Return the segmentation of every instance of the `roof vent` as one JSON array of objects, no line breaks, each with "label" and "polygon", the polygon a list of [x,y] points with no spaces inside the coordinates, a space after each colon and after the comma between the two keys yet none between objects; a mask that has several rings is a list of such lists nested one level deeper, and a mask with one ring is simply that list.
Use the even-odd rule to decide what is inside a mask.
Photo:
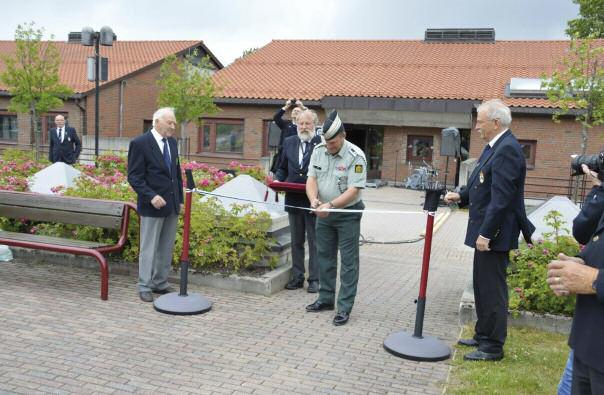
[{"label": "roof vent", "polygon": [[467,28],[465,29],[449,28],[447,29],[426,29],[425,36],[425,41],[428,42],[495,42],[495,32],[494,28],[479,28],[473,29]]},{"label": "roof vent", "polygon": [[71,32],[69,33],[68,34],[68,43],[76,44],[80,44],[81,42],[81,32]]},{"label": "roof vent", "polygon": [[506,88],[506,96],[511,97],[538,98],[547,96],[547,89],[543,85],[543,81],[539,78],[511,78],[509,84]]}]

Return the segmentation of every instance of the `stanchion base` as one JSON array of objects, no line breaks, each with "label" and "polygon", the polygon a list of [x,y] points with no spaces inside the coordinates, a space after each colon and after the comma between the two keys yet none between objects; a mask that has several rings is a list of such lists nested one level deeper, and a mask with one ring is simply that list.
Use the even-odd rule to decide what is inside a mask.
[{"label": "stanchion base", "polygon": [[161,296],[154,301],[154,307],[156,311],[163,313],[177,315],[191,315],[202,314],[208,311],[212,308],[212,302],[198,294],[189,294],[181,297],[178,292],[173,292]]},{"label": "stanchion base", "polygon": [[403,332],[395,332],[387,337],[383,344],[385,350],[394,355],[401,358],[417,361],[425,361],[432,362],[445,360],[450,358],[450,349],[446,344],[436,337],[425,335],[421,338],[414,337],[411,333]]}]

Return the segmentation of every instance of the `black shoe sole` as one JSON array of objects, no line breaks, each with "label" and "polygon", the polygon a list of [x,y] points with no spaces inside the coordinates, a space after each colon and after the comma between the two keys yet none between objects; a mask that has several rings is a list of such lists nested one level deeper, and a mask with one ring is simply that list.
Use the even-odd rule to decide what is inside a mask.
[{"label": "black shoe sole", "polygon": [[320,309],[306,309],[306,312],[317,313],[323,311],[332,311],[335,309],[334,306],[330,306],[332,307],[323,307]]}]

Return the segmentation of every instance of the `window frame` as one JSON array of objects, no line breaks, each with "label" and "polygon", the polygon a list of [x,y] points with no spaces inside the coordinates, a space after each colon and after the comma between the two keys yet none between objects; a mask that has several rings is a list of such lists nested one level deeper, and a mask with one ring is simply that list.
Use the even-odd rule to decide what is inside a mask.
[{"label": "window frame", "polygon": [[[245,141],[244,136],[242,143],[241,151],[216,151],[216,137],[217,135],[216,130],[218,124],[236,125],[241,125],[243,136],[245,135],[245,124],[244,119],[226,118],[203,118],[201,124],[198,129],[197,153],[201,154],[228,157],[243,157],[245,146]],[[206,148],[203,144],[205,135],[205,127],[209,127],[210,138],[209,138],[210,146]]]},{"label": "window frame", "polygon": [[[530,153],[529,158],[525,158],[526,164],[526,168],[530,170],[535,169],[536,161],[536,152],[538,140],[519,139],[518,141],[522,148],[525,144],[530,146]],[[524,155],[524,151],[523,149],[523,153]]]},{"label": "window frame", "polygon": [[[406,160],[409,162],[423,162],[421,161],[431,162],[433,161],[434,147],[434,135],[411,134],[407,134],[407,143],[406,145],[407,149],[406,156],[407,154]],[[430,155],[425,157],[417,156],[412,155],[413,151],[413,146],[412,142],[414,138],[430,139],[430,143],[429,147]]]},{"label": "window frame", "polygon": [[17,126],[16,129],[16,135],[15,139],[10,139],[0,138],[0,142],[4,144],[16,144],[18,143],[19,135],[18,114],[7,110],[0,109],[0,115],[7,116],[11,116],[15,117]]}]

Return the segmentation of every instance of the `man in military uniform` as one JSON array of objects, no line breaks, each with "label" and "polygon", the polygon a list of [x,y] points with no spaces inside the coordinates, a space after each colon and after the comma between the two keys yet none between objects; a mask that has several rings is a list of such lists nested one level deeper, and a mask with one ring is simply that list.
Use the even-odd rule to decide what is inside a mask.
[{"label": "man in military uniform", "polygon": [[306,193],[317,216],[316,229],[316,239],[320,286],[318,299],[306,307],[306,312],[316,312],[334,309],[337,268],[337,255],[339,247],[341,257],[340,278],[340,287],[337,303],[337,313],[333,320],[334,325],[343,325],[348,322],[356,294],[359,272],[359,245],[361,212],[330,212],[325,209],[339,209],[362,210],[364,205],[361,199],[361,189],[365,188],[366,178],[366,159],[362,150],[346,140],[344,127],[336,111],[332,111],[324,123],[323,132],[325,142],[316,146],[311,157],[307,176]]}]

